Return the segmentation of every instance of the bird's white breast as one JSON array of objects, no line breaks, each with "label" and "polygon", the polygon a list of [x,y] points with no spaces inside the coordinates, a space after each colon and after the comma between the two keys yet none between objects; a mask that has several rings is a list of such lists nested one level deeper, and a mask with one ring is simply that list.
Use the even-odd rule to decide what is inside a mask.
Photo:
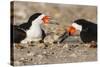
[{"label": "bird's white breast", "polygon": [[29,28],[31,29],[27,31],[27,38],[32,39],[30,40],[40,39],[42,35],[42,33],[40,25],[34,25],[36,24],[33,25]]}]

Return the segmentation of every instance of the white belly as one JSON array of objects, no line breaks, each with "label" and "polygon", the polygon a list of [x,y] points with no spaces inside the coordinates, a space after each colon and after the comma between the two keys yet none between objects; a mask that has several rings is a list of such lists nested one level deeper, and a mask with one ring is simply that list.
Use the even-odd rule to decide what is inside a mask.
[{"label": "white belly", "polygon": [[40,38],[42,34],[42,33],[41,29],[36,29],[38,28],[27,31],[27,38],[31,38],[32,39],[36,38]]},{"label": "white belly", "polygon": [[25,39],[21,41],[23,42],[20,43],[26,43],[32,41],[37,41],[41,40],[42,32],[40,26],[35,26],[33,27],[32,27],[28,30],[26,32],[27,35]]}]

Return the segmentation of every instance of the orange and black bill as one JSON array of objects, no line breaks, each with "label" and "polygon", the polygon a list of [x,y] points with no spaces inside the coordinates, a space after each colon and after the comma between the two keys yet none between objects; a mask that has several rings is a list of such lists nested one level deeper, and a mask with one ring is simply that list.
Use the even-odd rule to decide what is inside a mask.
[{"label": "orange and black bill", "polygon": [[49,22],[50,17],[48,16],[44,16],[42,20],[43,20],[44,24],[48,24]]},{"label": "orange and black bill", "polygon": [[73,26],[69,26],[71,27],[67,28],[67,33],[68,31],[69,35],[75,35],[73,34],[77,31],[76,30]]}]

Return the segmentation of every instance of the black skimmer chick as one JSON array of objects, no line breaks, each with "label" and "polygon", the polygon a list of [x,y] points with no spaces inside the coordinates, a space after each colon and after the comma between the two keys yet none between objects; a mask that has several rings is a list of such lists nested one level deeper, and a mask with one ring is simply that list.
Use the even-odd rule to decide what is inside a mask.
[{"label": "black skimmer chick", "polygon": [[69,36],[68,32],[66,30],[63,34],[62,33],[60,37],[57,37],[59,38],[52,43],[56,44],[58,44],[56,43],[60,44],[64,43],[67,39]]},{"label": "black skimmer chick", "polygon": [[10,33],[14,36],[10,37],[13,39],[10,39],[14,42],[12,43],[25,43],[33,41],[37,41],[44,42],[44,39],[46,35],[44,30],[42,29],[41,24],[43,23],[47,25],[49,21],[49,16],[47,16],[41,13],[36,13],[31,16],[30,17],[28,21],[28,22],[22,24],[18,26],[11,25],[12,29],[11,27],[13,33]]}]

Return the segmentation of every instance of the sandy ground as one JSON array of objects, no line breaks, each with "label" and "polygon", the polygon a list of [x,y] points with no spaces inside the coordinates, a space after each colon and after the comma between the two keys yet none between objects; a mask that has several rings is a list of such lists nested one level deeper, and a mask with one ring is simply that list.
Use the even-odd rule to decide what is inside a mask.
[{"label": "sandy ground", "polygon": [[82,44],[78,42],[75,43],[69,42],[65,44],[54,44],[47,42],[46,41],[44,45],[43,43],[41,44],[37,42],[38,43],[24,44],[23,47],[19,48],[14,47],[14,65],[29,65],[36,64],[34,65],[41,64],[52,64],[65,63],[80,62],[95,61],[97,60],[97,49],[95,48],[90,48],[88,47],[84,44]]},{"label": "sandy ground", "polygon": [[[33,65],[42,64],[51,64],[66,63],[79,62],[96,61],[97,59],[97,48],[89,48],[89,44],[83,44],[79,37],[79,32],[75,33],[77,34],[77,36],[73,36],[68,38],[66,42],[62,44],[53,44],[53,41],[57,39],[65,30],[72,22],[74,20],[79,18],[83,18],[91,21],[96,22],[96,7],[94,6],[90,7],[90,6],[67,5],[51,4],[35,3],[19,2],[15,2],[14,5],[14,12],[13,17],[14,15],[14,21],[13,23],[17,25],[21,24],[22,22],[26,22],[28,20],[29,16],[33,14],[33,13],[40,12],[48,15],[52,17],[52,24],[50,24],[47,26],[42,25],[42,26],[45,30],[47,33],[51,33],[45,38],[45,43],[33,42],[34,43],[22,44],[13,44],[14,46],[13,54],[14,60],[14,65],[30,65],[35,64]],[[17,45],[21,45],[22,46],[21,48]]]},{"label": "sandy ground", "polygon": [[51,35],[50,35],[46,37],[45,43],[41,43],[37,42],[26,44],[19,44],[19,45],[23,46],[21,47],[16,46],[18,47],[15,46],[18,45],[18,44],[15,44],[14,51],[14,65],[29,65],[36,64],[34,65],[41,64],[52,64],[65,63],[80,62],[92,61],[96,61],[97,59],[97,49],[95,48],[89,48],[89,44],[87,44],[81,43],[79,36],[76,36],[70,37],[66,40],[68,41],[63,44],[54,44],[51,42],[55,40],[50,40],[53,36],[53,35],[56,36],[56,37],[53,38],[57,38],[57,36],[57,35],[52,34],[52,37]]}]

